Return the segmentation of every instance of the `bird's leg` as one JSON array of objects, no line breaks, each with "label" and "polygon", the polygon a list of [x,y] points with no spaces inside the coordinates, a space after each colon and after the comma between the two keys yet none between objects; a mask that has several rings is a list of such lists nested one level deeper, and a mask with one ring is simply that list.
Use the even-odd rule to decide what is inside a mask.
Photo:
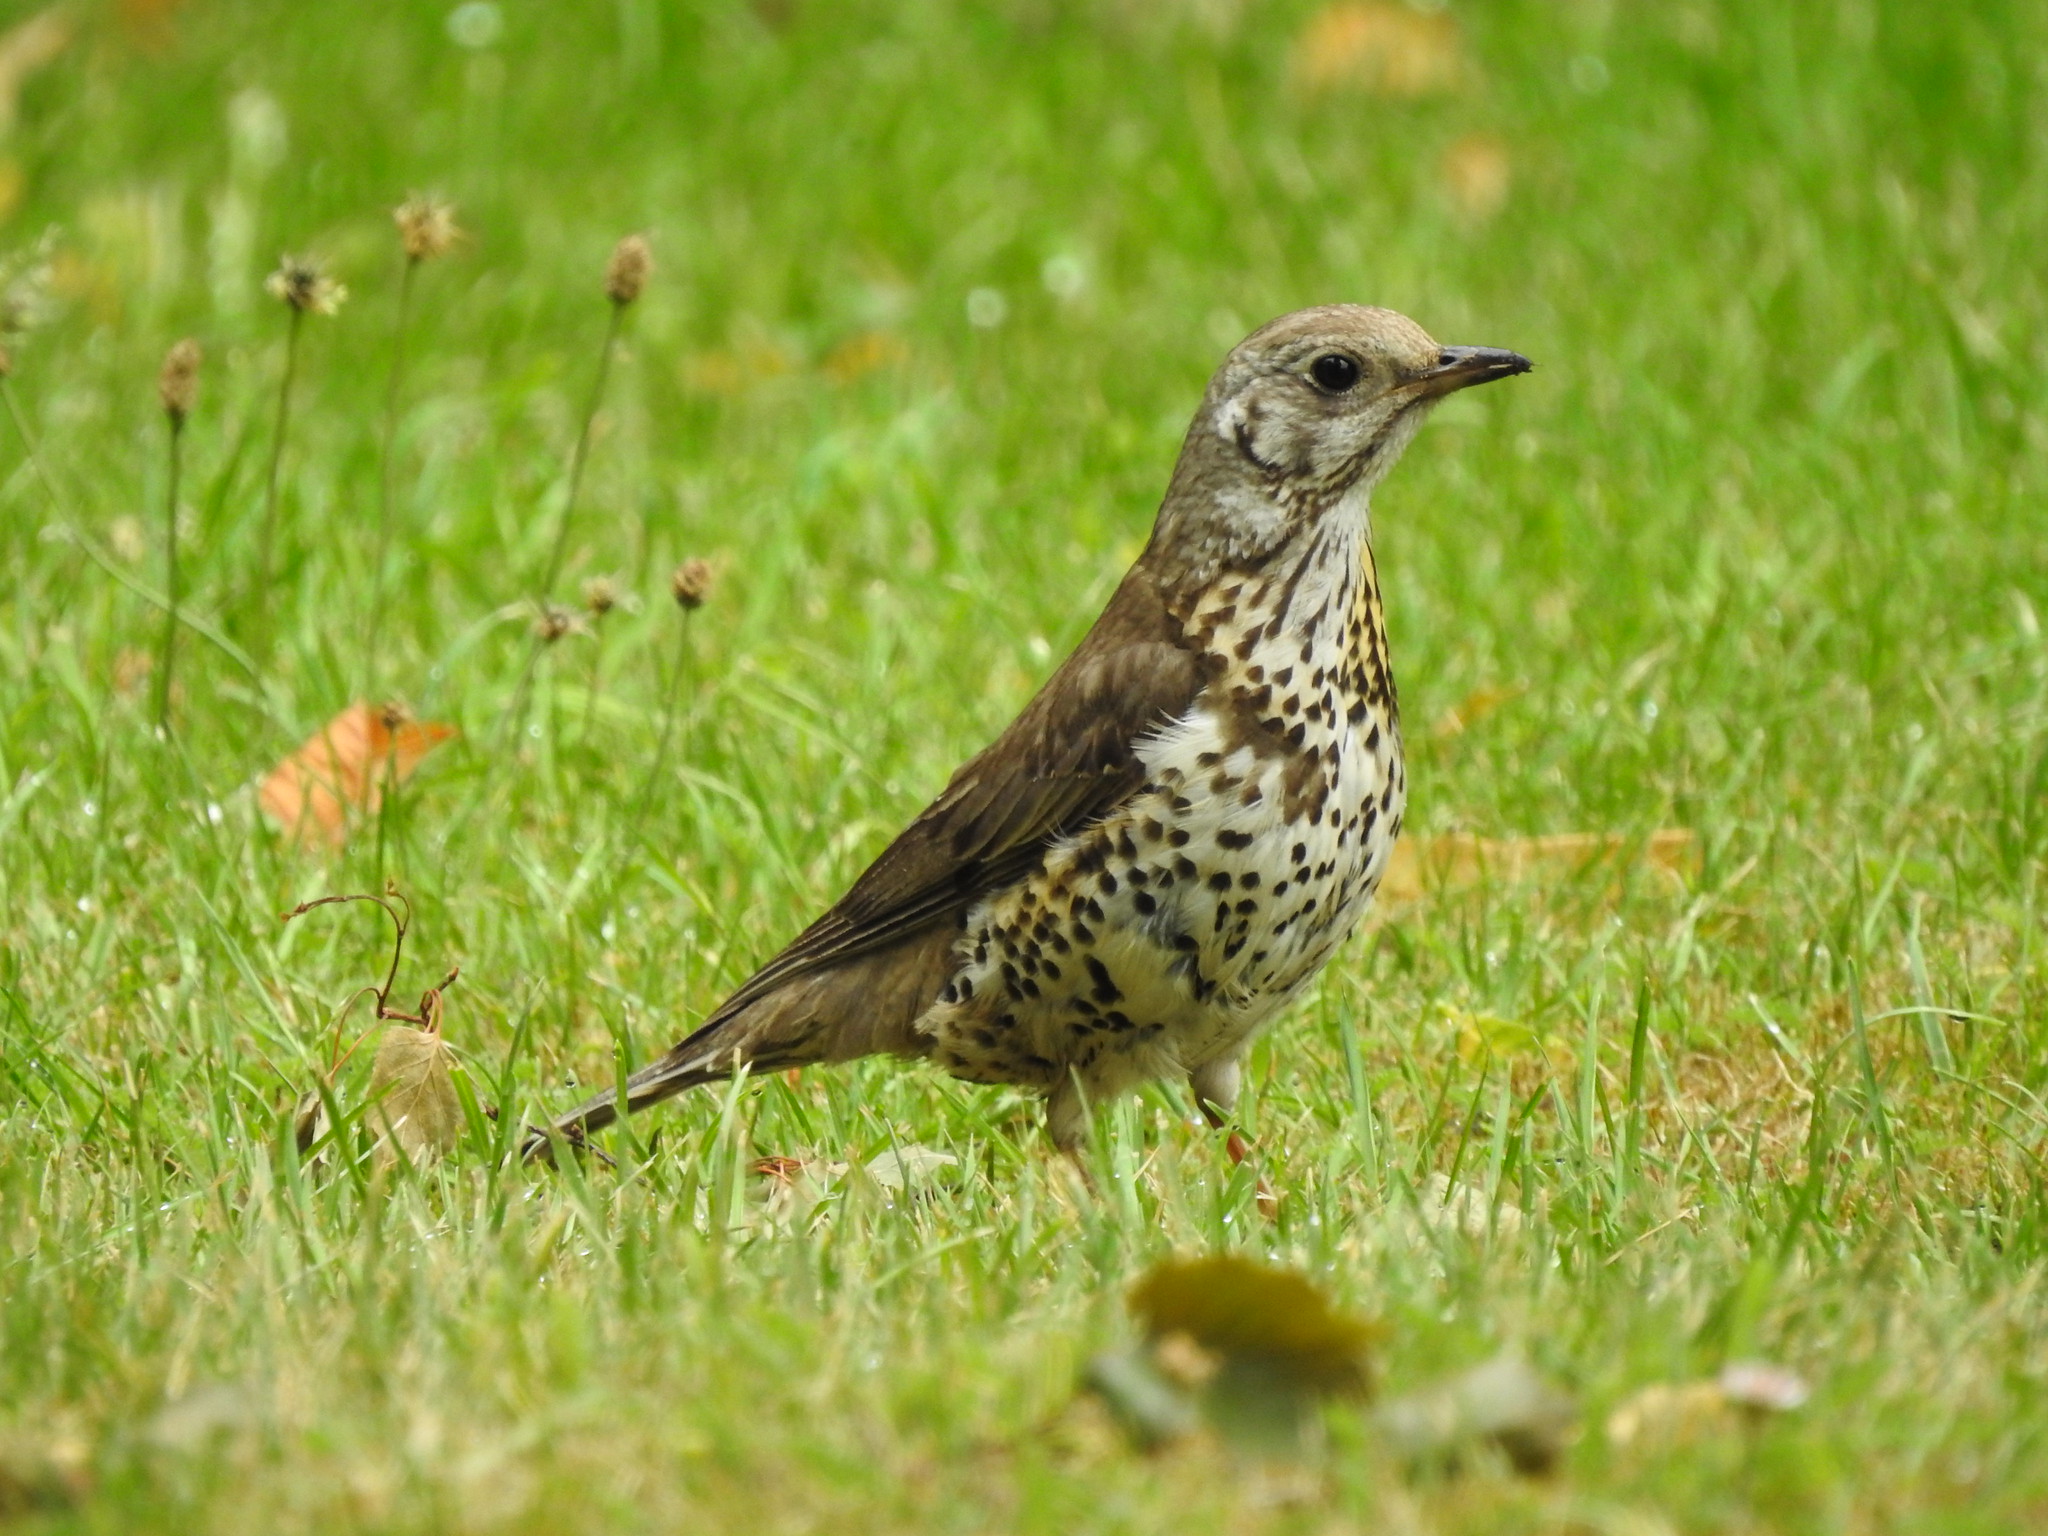
[{"label": "bird's leg", "polygon": [[[1252,1153],[1251,1145],[1241,1133],[1230,1125],[1229,1113],[1237,1100],[1241,1075],[1239,1063],[1232,1059],[1211,1063],[1190,1074],[1190,1084],[1202,1113],[1212,1129],[1228,1131],[1224,1148],[1234,1166],[1242,1165]],[[1270,1220],[1277,1216],[1278,1197],[1261,1172],[1256,1181],[1255,1202],[1261,1214]]]},{"label": "bird's leg", "polygon": [[1077,1079],[1071,1076],[1048,1095],[1046,1107],[1046,1127],[1049,1138],[1075,1176],[1086,1196],[1096,1199],[1101,1193],[1086,1154],[1087,1103]]},{"label": "bird's leg", "polygon": [[1230,1126],[1229,1118],[1212,1103],[1204,1099],[1200,1105],[1203,1115],[1213,1130],[1229,1130],[1225,1142],[1225,1149],[1233,1165],[1241,1165],[1250,1154],[1250,1145],[1242,1133]]}]

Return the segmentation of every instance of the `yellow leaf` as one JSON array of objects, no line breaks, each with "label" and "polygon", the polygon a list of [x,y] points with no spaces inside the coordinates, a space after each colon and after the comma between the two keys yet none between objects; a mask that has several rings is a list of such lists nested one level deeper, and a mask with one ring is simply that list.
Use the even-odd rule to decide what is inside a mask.
[{"label": "yellow leaf", "polygon": [[1155,1340],[1181,1333],[1204,1349],[1232,1359],[1254,1359],[1280,1369],[1304,1386],[1325,1391],[1365,1392],[1369,1384],[1366,1350],[1375,1332],[1369,1324],[1339,1311],[1307,1277],[1227,1253],[1194,1259],[1168,1259],[1153,1266],[1131,1291],[1130,1304]]}]

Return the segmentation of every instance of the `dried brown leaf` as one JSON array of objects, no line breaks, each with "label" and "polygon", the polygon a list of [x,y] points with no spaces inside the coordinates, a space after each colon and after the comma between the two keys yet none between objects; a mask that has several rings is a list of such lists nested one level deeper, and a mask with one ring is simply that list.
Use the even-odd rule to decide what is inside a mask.
[{"label": "dried brown leaf", "polygon": [[1485,685],[1474,689],[1455,705],[1441,714],[1430,726],[1430,734],[1439,739],[1448,739],[1460,734],[1478,723],[1503,705],[1522,695],[1527,689],[1527,683],[1517,682],[1503,685]]},{"label": "dried brown leaf", "polygon": [[1404,839],[1397,844],[1379,891],[1383,902],[1396,903],[1490,886],[1510,885],[1530,880],[1572,878],[1605,864],[1618,874],[1631,863],[1680,880],[1698,870],[1698,836],[1688,828],[1666,828],[1640,838],[1628,834],[1580,833],[1497,839],[1462,833]]},{"label": "dried brown leaf", "polygon": [[339,847],[347,840],[348,812],[373,813],[388,788],[404,782],[431,751],[458,733],[453,725],[412,720],[394,706],[375,707],[360,700],[348,706],[273,769],[259,788],[259,805],[275,826],[305,846]]},{"label": "dried brown leaf", "polygon": [[1455,1469],[1470,1447],[1487,1443],[1505,1455],[1517,1471],[1533,1476],[1550,1472],[1577,1431],[1577,1409],[1572,1397],[1540,1374],[1520,1355],[1510,1351],[1425,1390],[1388,1401],[1378,1412],[1379,1425],[1389,1444],[1409,1460]]},{"label": "dried brown leaf", "polygon": [[820,362],[820,370],[835,383],[851,383],[870,373],[906,362],[910,353],[901,338],[887,331],[871,330],[853,335],[835,345]]},{"label": "dried brown leaf", "polygon": [[380,1168],[395,1162],[399,1151],[415,1166],[435,1161],[456,1146],[461,1124],[460,1103],[452,1079],[452,1053],[437,1029],[419,1029],[401,1025],[388,1029],[379,1044],[370,1083],[373,1122],[383,1130],[374,1155]]},{"label": "dried brown leaf", "polygon": [[1659,1382],[1643,1386],[1615,1408],[1606,1421],[1606,1435],[1614,1446],[1669,1450],[1734,1436],[1770,1414],[1788,1412],[1803,1406],[1811,1393],[1806,1380],[1789,1370],[1767,1362],[1741,1361],[1727,1363],[1716,1378],[1677,1383]]},{"label": "dried brown leaf", "polygon": [[1654,1382],[1633,1393],[1610,1413],[1605,1426],[1608,1440],[1617,1447],[1643,1446],[1661,1449],[1676,1448],[1731,1435],[1739,1428],[1739,1419],[1716,1381],[1701,1380],[1682,1383]]},{"label": "dried brown leaf", "polygon": [[798,367],[798,360],[790,350],[772,339],[750,338],[735,347],[710,351],[687,358],[680,367],[684,386],[695,393],[728,396],[742,395],[765,381],[789,375]]}]

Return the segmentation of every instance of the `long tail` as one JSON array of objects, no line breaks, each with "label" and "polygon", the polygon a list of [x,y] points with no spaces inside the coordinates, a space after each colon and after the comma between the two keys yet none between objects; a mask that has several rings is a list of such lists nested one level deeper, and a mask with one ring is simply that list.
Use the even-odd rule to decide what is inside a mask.
[{"label": "long tail", "polygon": [[798,975],[760,991],[745,986],[703,1025],[659,1059],[629,1076],[622,1107],[615,1089],[604,1091],[543,1127],[530,1130],[521,1150],[522,1160],[553,1159],[557,1146],[577,1147],[617,1119],[702,1084],[728,1079],[741,1067],[765,1072],[880,1053],[914,1057],[929,1054],[930,1042],[913,1027],[950,973],[951,927],[917,935],[892,949],[864,954],[824,970]]},{"label": "long tail", "polygon": [[730,1078],[743,1066],[767,1071],[804,1064],[817,1058],[809,1054],[793,1054],[786,1060],[746,1054],[743,1046],[731,1042],[733,1018],[711,1021],[660,1058],[627,1078],[623,1109],[616,1088],[605,1090],[541,1128],[531,1129],[520,1153],[523,1161],[552,1160],[559,1145],[580,1148],[589,1136],[611,1125],[624,1113],[634,1113],[696,1086]]}]

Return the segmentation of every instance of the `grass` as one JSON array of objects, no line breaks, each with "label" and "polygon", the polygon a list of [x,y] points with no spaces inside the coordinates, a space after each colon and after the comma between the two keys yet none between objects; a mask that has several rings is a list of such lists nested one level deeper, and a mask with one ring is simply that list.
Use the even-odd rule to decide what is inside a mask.
[{"label": "grass", "polygon": [[[2041,872],[2048,845],[2044,326],[2043,13],[2038,5],[1458,3],[1464,84],[1415,99],[1303,88],[1289,70],[1301,3],[654,4],[553,13],[379,3],[338,21],[295,6],[81,9],[70,47],[26,83],[0,168],[15,249],[55,224],[54,311],[5,382],[41,458],[8,440],[0,480],[0,1519],[55,1530],[2006,1531],[2048,1517],[2047,1126]],[[664,1048],[846,882],[1075,641],[1140,541],[1206,372],[1252,322],[1337,296],[1392,304],[1450,341],[1517,347],[1540,371],[1445,409],[1380,495],[1377,519],[1420,833],[1697,830],[1703,863],[1685,889],[1594,875],[1417,904],[1372,927],[1254,1054],[1244,1116],[1282,1201],[1276,1224],[1168,1092],[1103,1114],[1104,1198],[1077,1202],[1021,1098],[879,1063],[702,1092],[627,1128],[645,1174],[501,1167],[515,1125]],[[1156,1256],[1219,1246],[1298,1264],[1383,1327],[1381,1379],[1406,1388],[1515,1343],[1578,1394],[1585,1430],[1554,1477],[1405,1478],[1348,1409],[1306,1502],[1246,1505],[1223,1458],[1131,1453],[1072,1394],[1082,1360],[1128,1333],[1122,1293]],[[390,879],[417,904],[400,999],[462,963],[446,1014],[478,1107],[454,1156],[424,1173],[311,1172],[292,1151],[291,1108],[326,1065],[336,1008],[383,972],[384,920],[362,907],[279,925],[293,903]],[[374,632],[377,676],[462,735],[338,855],[301,853],[262,825],[249,785],[360,688]],[[618,344],[563,581],[612,572],[644,602],[539,658],[517,738],[498,728],[530,661],[527,603],[554,536],[617,236],[647,228],[660,267]],[[173,732],[157,737],[145,661],[161,641],[163,433],[151,381],[170,340],[206,344],[201,402],[186,431],[181,601],[230,645],[181,636]],[[1675,1448],[1622,1442],[1604,1426],[1632,1394],[1753,1356],[1811,1380],[1805,1409]],[[401,263],[387,209],[413,185],[453,196],[474,244],[416,274],[387,568],[375,570],[383,411]],[[286,330],[260,279],[281,249],[326,256],[354,297],[302,337],[270,587],[257,591],[264,469]],[[769,1204],[749,1162],[766,1154],[861,1160],[914,1143],[960,1160],[916,1199],[853,1178],[808,1216]],[[668,767],[646,797],[676,655],[669,568],[699,553],[723,566],[694,630]],[[1443,169],[1453,150],[1510,168],[1499,211],[1463,207]],[[1432,1174],[1479,1191],[1487,1222],[1430,1221]],[[1430,727],[1485,689],[1510,695],[1459,734]],[[337,1080],[336,1109],[359,1116],[367,1051]],[[967,323],[976,288],[1005,296],[1001,326]]]}]

